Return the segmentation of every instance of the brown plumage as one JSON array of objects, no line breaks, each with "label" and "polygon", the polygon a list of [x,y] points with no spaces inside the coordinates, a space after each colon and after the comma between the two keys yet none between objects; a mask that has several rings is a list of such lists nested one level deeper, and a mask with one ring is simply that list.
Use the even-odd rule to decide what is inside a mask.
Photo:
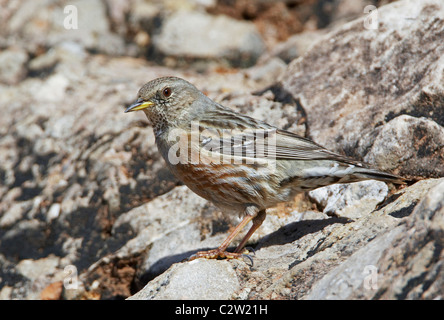
[{"label": "brown plumage", "polygon": [[[140,89],[137,101],[127,108],[125,112],[143,110],[153,128],[157,146],[172,173],[193,191],[227,212],[236,212],[245,217],[219,248],[210,251],[198,253],[191,258],[235,258],[239,257],[246,242],[265,219],[265,210],[281,202],[289,201],[298,193],[337,183],[348,183],[371,179],[395,183],[403,183],[403,179],[395,175],[372,169],[367,165],[332,152],[310,140],[290,132],[278,129],[262,121],[240,114],[211,100],[190,83],[182,79],[174,77],[165,77],[150,81]],[[233,254],[225,251],[234,237],[252,220],[253,225]]]}]

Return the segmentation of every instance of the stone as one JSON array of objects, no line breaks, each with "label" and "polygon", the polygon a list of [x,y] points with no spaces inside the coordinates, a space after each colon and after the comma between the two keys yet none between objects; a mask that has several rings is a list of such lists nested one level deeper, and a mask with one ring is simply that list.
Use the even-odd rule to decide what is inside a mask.
[{"label": "stone", "polygon": [[60,74],[55,74],[50,77],[36,92],[36,97],[37,99],[49,102],[55,102],[63,100],[65,96],[65,92],[69,85],[69,81],[64,75]]},{"label": "stone", "polygon": [[307,1],[297,3],[286,1],[251,1],[238,0],[230,2],[222,1],[216,1],[214,5],[206,10],[215,15],[226,15],[234,18],[238,20],[245,20],[254,22],[263,38],[268,48],[279,42],[283,41],[293,34],[299,33],[304,29],[303,22],[312,18],[319,4]]},{"label": "stone", "polygon": [[156,49],[160,54],[178,59],[211,61],[224,60],[236,66],[252,66],[265,49],[264,44],[254,25],[251,23],[235,20],[226,16],[212,16],[208,14],[197,12],[178,11],[167,17],[162,26],[160,33],[153,37],[153,42]]},{"label": "stone", "polygon": [[[192,192],[186,186],[182,186],[176,188],[170,192],[146,204],[136,208],[120,216],[113,226],[113,232],[117,233],[122,229],[130,228],[137,236],[132,239],[128,244],[120,249],[117,254],[123,256],[144,251],[146,247],[158,241],[163,242],[162,239],[177,230],[185,227],[200,217],[200,212],[207,202]],[[190,236],[184,241],[190,244],[193,240],[199,242],[192,233],[183,233],[182,236]],[[162,253],[166,256],[176,252],[167,249]],[[181,237],[170,240],[180,242]],[[180,207],[180,211],[176,213],[174,209]],[[163,257],[161,254],[158,259]]]},{"label": "stone", "polygon": [[259,64],[264,60],[270,59],[270,57],[277,57],[283,61],[288,64],[297,58],[304,55],[314,44],[322,39],[326,31],[320,30],[312,31],[308,30],[310,31],[306,31],[292,35],[286,40],[273,46],[270,50],[261,56],[258,62]]},{"label": "stone", "polygon": [[62,1],[59,5],[54,5],[49,1],[45,1],[37,6],[33,3],[28,1],[22,1],[21,6],[10,15],[8,26],[6,29],[6,38],[12,38],[17,35],[24,39],[28,39],[23,43],[26,49],[32,52],[39,52],[39,47],[43,44],[53,46],[65,41],[70,41],[79,43],[85,48],[113,55],[119,55],[124,53],[125,47],[124,40],[111,32],[107,14],[107,9],[105,4],[100,1],[93,1],[77,0],[75,1]]},{"label": "stone", "polygon": [[[442,267],[444,262],[444,255],[442,250],[444,223],[443,197],[444,191],[444,182],[442,178],[416,206],[405,224],[399,225],[400,232],[388,241],[386,250],[379,250],[378,257],[371,262],[375,265],[374,272],[374,282],[372,287],[361,286],[352,292],[346,298],[353,299],[435,299],[441,297],[443,293],[444,276]],[[356,257],[362,259],[369,254],[361,251],[361,257]],[[392,230],[387,234],[393,234]]]},{"label": "stone", "polygon": [[53,255],[49,257],[37,260],[25,259],[20,262],[16,267],[19,272],[24,276],[32,280],[35,280],[43,275],[48,273],[55,272],[55,268],[57,267],[59,259]]},{"label": "stone", "polygon": [[27,52],[20,48],[16,48],[12,47],[7,49],[0,52],[0,83],[11,85],[17,84],[20,81],[26,76],[26,69],[25,64],[28,60],[28,56]]},{"label": "stone", "polygon": [[12,226],[12,225],[21,220],[24,216],[27,209],[29,209],[29,202],[20,202],[22,203],[17,203],[13,205],[5,212],[4,213],[0,219],[0,227],[4,228]]},{"label": "stone", "polygon": [[61,208],[60,204],[54,202],[48,211],[46,220],[49,222],[52,220],[57,219],[60,214],[60,208]]},{"label": "stone", "polygon": [[349,299],[352,294],[357,290],[374,290],[378,285],[377,273],[378,269],[374,264],[381,256],[383,251],[389,249],[395,237],[404,231],[402,227],[398,226],[370,243],[364,247],[360,249],[344,262],[327,274],[311,288],[310,293],[303,299],[312,300],[340,300]]},{"label": "stone", "polygon": [[348,184],[337,184],[317,189],[309,192],[309,197],[322,209],[324,214],[345,217],[352,219],[366,215],[371,213],[376,207],[380,203],[385,199],[388,194],[388,187],[384,182],[369,180]]},{"label": "stone", "polygon": [[173,300],[216,300],[230,299],[235,291],[239,289],[239,282],[233,269],[232,265],[229,261],[205,260],[199,259],[186,264],[177,264],[168,271],[148,284],[144,289],[134,296],[129,299],[132,300],[163,299]]},{"label": "stone", "polygon": [[[377,135],[371,148],[364,159],[367,162],[374,163],[383,170],[393,170],[402,164],[403,166],[401,173],[406,175],[410,172],[415,172],[423,176],[439,177],[444,175],[444,127],[432,120],[423,117],[419,118],[406,115],[401,115],[388,122]],[[421,162],[421,167],[411,167],[416,165]],[[416,161],[408,161],[408,159],[416,159]]]},{"label": "stone", "polygon": [[403,225],[404,233],[397,236],[393,241],[390,249],[384,251],[378,262],[378,274],[379,274],[377,290],[366,292],[358,291],[354,292],[353,297],[363,297],[371,299],[435,299],[443,296],[444,286],[444,276],[443,272],[444,256],[442,247],[444,230],[444,197],[444,182],[441,178],[437,183],[417,205],[405,225]]}]

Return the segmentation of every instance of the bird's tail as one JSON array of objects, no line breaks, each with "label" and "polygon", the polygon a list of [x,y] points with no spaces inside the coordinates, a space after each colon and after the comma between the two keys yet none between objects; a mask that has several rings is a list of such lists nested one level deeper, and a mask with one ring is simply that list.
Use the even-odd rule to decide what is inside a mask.
[{"label": "bird's tail", "polygon": [[365,180],[370,180],[370,179],[397,184],[406,184],[405,179],[399,176],[389,173],[380,171],[375,169],[359,167],[355,167],[351,173],[343,178],[347,181],[341,181],[342,183],[355,182]]}]

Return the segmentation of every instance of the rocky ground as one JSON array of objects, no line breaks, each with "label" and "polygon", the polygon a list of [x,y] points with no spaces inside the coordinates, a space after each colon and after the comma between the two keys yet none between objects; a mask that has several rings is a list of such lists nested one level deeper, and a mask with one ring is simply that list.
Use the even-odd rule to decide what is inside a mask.
[{"label": "rocky ground", "polygon": [[[0,299],[444,299],[444,2],[437,0],[372,1],[368,0],[232,1],[212,0],[162,1],[84,0],[0,1],[0,242]],[[191,192],[169,173],[155,147],[153,134],[142,113],[123,114],[123,109],[135,100],[139,87],[149,80],[166,74],[186,78],[217,102],[307,137],[333,150],[409,178],[409,184],[402,188],[373,181],[322,188],[296,197],[293,201],[268,210],[267,220],[249,242],[253,264],[249,261],[201,260],[182,262],[197,250],[217,247],[237,222],[237,217],[226,216],[211,204]],[[363,9],[368,5],[378,5],[376,21]],[[76,8],[77,21],[72,15]]]}]

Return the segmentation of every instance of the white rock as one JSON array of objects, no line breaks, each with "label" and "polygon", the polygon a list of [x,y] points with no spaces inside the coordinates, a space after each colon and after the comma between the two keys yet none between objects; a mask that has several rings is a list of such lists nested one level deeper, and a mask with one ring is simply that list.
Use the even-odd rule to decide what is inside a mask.
[{"label": "white rock", "polygon": [[50,256],[36,260],[30,259],[26,259],[22,260],[18,263],[16,267],[21,274],[29,279],[34,280],[40,277],[56,272],[56,269],[59,263],[59,258],[51,254]]},{"label": "white rock", "polygon": [[171,16],[167,18],[159,35],[155,36],[153,40],[156,47],[160,52],[168,56],[191,58],[213,59],[224,58],[230,60],[244,59],[254,61],[264,50],[264,44],[253,23],[242,22],[222,15],[216,17],[208,14],[197,12],[178,11]]},{"label": "white rock", "polygon": [[58,203],[53,203],[47,213],[46,220],[47,218],[47,222],[49,222],[57,218],[59,218],[58,217],[60,213],[61,205]]},{"label": "white rock", "polygon": [[16,203],[14,204],[1,216],[0,221],[0,227],[4,228],[9,227],[16,223],[18,221],[23,218],[26,210],[27,205],[26,201],[25,203],[19,202],[21,203]]},{"label": "white rock", "polygon": [[424,118],[418,118],[407,115],[402,115],[385,124],[376,138],[372,147],[364,160],[370,163],[374,163],[380,168],[384,170],[392,170],[407,160],[412,159],[419,158],[424,171],[433,172],[438,176],[444,174],[443,152],[444,140],[444,128],[432,120]]},{"label": "white rock", "polygon": [[357,218],[369,213],[375,209],[376,205],[384,200],[388,193],[388,186],[383,182],[371,180],[348,184],[337,184],[317,189],[309,192],[309,196],[322,207],[325,214],[334,215],[351,218]]},{"label": "white rock", "polygon": [[[227,299],[231,298],[234,292],[239,289],[239,282],[232,265],[229,261],[223,261],[199,259],[188,263],[180,264],[176,264],[166,272],[151,282],[141,291],[129,299],[179,299],[198,300]],[[164,286],[157,287],[160,281]]]},{"label": "white rock", "polygon": [[51,102],[62,102],[65,95],[66,90],[69,84],[69,80],[65,76],[60,74],[53,75],[45,81],[36,93],[36,98],[40,100]]},{"label": "white rock", "polygon": [[2,82],[8,84],[15,84],[21,80],[26,75],[26,71],[25,64],[27,62],[28,58],[26,51],[16,48],[11,48],[0,52],[0,83]]}]

